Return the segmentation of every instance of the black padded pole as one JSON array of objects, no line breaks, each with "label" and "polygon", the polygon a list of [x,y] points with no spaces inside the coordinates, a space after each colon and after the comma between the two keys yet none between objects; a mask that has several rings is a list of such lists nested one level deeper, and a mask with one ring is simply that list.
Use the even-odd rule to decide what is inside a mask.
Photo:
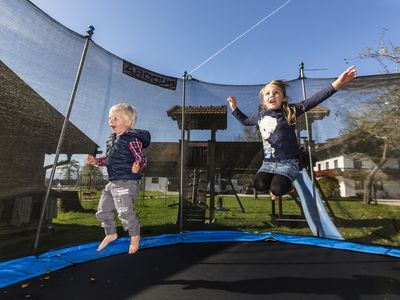
[{"label": "black padded pole", "polygon": [[56,169],[59,156],[64,139],[65,133],[69,120],[79,82],[87,52],[90,41],[94,31],[94,26],[89,26],[87,33],[85,37],[85,42],[83,50],[78,68],[69,102],[67,111],[62,128],[59,138],[58,144],[56,150],[48,185],[45,197],[42,203],[40,219],[39,222],[36,235],[33,251],[33,255],[37,256],[37,252],[39,244],[40,234],[42,227],[44,216],[54,177]]}]

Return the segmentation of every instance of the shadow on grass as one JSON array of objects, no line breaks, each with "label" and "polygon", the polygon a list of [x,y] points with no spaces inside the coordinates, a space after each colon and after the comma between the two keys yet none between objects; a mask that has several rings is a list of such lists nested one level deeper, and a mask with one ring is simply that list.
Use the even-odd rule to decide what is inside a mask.
[{"label": "shadow on grass", "polygon": [[355,231],[359,229],[360,232],[363,232],[362,236],[358,237],[351,238],[351,241],[363,243],[375,244],[378,241],[382,242],[382,238],[388,241],[388,245],[398,247],[400,246],[400,242],[399,237],[395,238],[395,235],[399,233],[400,229],[400,219],[386,218],[353,219],[347,219],[336,217],[335,220],[335,225],[342,228],[342,230],[349,234],[356,235]]},{"label": "shadow on grass", "polygon": [[[104,230],[99,226],[88,226],[72,224],[53,224],[51,230],[47,229],[43,230],[39,242],[38,253],[39,255],[50,250],[65,248],[87,243],[96,242],[100,242],[104,237]],[[4,261],[32,255],[36,235],[36,231],[27,231],[22,235],[15,237],[6,237],[8,243],[2,243],[0,247],[0,261]],[[176,224],[164,224],[162,225],[142,226],[141,231],[142,237],[164,234],[180,233],[180,227]],[[183,232],[203,230],[208,231],[235,230],[242,231],[244,226],[230,226],[214,223],[216,224],[188,225],[183,226]],[[255,226],[246,226],[246,231],[256,232],[267,231],[267,222],[265,227]],[[117,229],[118,237],[127,237],[128,235],[120,225]]]},{"label": "shadow on grass", "polygon": [[[63,248],[90,242],[100,241],[104,235],[102,228],[98,226],[69,225],[59,224],[54,224],[49,228],[43,229],[39,240],[38,253],[39,255],[44,252],[54,249]],[[7,241],[0,246],[0,261],[4,261],[26,256],[29,256],[33,254],[33,250],[36,237],[36,231],[26,231],[23,236],[15,236],[3,237]]]},{"label": "shadow on grass", "polygon": [[96,214],[97,210],[95,209],[83,209],[82,213],[83,211],[83,213]]},{"label": "shadow on grass", "polygon": [[[99,226],[89,226],[70,224],[53,224],[51,230],[47,229],[43,230],[39,242],[38,253],[39,255],[50,250],[65,248],[87,243],[96,242],[100,242],[104,237],[104,230]],[[0,244],[0,261],[5,261],[27,256],[31,256],[33,253],[34,243],[36,235],[36,231],[27,231],[23,235],[3,238],[9,242]],[[175,224],[163,224],[165,225],[143,226],[141,229],[141,236],[152,236],[162,234],[180,233],[180,228]],[[201,226],[184,227],[184,231],[205,230],[241,230],[237,227],[235,228],[227,226],[223,226],[215,224],[205,224]],[[121,226],[117,226],[117,232],[120,237],[127,237],[128,235]]]},{"label": "shadow on grass", "polygon": [[[348,241],[372,244],[383,243],[390,246],[399,247],[400,243],[400,237],[394,237],[398,234],[400,226],[400,220],[388,218],[374,218],[358,220],[346,219],[337,217],[334,224],[339,227],[341,231],[345,236],[349,236]],[[54,249],[64,248],[86,243],[95,242],[100,242],[104,236],[104,231],[100,226],[88,225],[88,226],[72,224],[53,224],[52,230],[44,229],[40,237],[38,254]],[[202,230],[209,231],[233,230],[255,232],[273,231],[291,233],[291,229],[297,230],[308,229],[307,222],[290,222],[282,224],[279,226],[274,225],[269,217],[259,226],[253,226],[250,224],[228,225],[219,223],[195,225],[197,224],[186,225],[182,228],[184,232]],[[1,243],[0,248],[0,261],[5,261],[21,257],[32,255],[36,231],[29,231],[22,235],[5,237]],[[164,224],[160,225],[142,226],[141,231],[142,236],[152,236],[162,234],[168,234],[179,233],[181,228],[176,224]],[[117,229],[118,237],[124,237],[128,236],[120,225]],[[86,212],[91,213],[94,211],[88,208]]]}]

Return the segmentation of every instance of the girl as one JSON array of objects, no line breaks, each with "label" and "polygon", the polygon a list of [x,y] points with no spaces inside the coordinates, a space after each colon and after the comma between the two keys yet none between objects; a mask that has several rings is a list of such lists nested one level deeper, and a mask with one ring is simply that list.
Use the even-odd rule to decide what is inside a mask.
[{"label": "girl", "polygon": [[293,104],[288,104],[286,93],[286,83],[279,80],[274,80],[266,84],[260,91],[259,95],[261,104],[261,108],[259,112],[250,117],[246,116],[237,106],[237,99],[233,96],[229,96],[227,100],[234,115],[243,125],[247,126],[258,125],[262,138],[264,153],[264,160],[254,179],[254,187],[259,191],[265,191],[269,190],[272,199],[288,193],[299,172],[299,149],[295,132],[296,119],[305,112],[313,108],[325,100],[346,84],[353,80],[356,76],[356,70],[353,65],[345,71],[330,85],[304,101]]}]

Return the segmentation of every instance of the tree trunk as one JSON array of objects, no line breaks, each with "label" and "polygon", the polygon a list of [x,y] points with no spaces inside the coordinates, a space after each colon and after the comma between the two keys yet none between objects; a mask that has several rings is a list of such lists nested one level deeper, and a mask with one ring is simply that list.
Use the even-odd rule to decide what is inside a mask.
[{"label": "tree trunk", "polygon": [[376,172],[380,170],[381,166],[387,161],[387,154],[388,144],[386,139],[383,139],[384,143],[383,146],[382,155],[379,162],[373,167],[371,171],[368,175],[366,179],[366,183],[364,187],[364,199],[363,199],[365,204],[371,204],[372,200],[371,191],[372,193],[372,185]]},{"label": "tree trunk", "polygon": [[63,192],[59,192],[59,198],[61,198],[60,209],[61,212],[68,212],[70,211],[83,212],[84,210],[79,200],[79,198],[78,191],[61,191]]}]

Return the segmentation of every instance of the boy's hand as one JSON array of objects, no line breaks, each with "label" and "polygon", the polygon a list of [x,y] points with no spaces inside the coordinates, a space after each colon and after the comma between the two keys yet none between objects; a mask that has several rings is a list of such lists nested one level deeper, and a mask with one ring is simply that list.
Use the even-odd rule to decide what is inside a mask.
[{"label": "boy's hand", "polygon": [[136,160],[132,166],[132,173],[139,173],[140,169],[140,163],[137,161]]},{"label": "boy's hand", "polygon": [[87,155],[86,162],[87,164],[94,165],[98,162],[97,161],[95,157],[91,155]]}]

